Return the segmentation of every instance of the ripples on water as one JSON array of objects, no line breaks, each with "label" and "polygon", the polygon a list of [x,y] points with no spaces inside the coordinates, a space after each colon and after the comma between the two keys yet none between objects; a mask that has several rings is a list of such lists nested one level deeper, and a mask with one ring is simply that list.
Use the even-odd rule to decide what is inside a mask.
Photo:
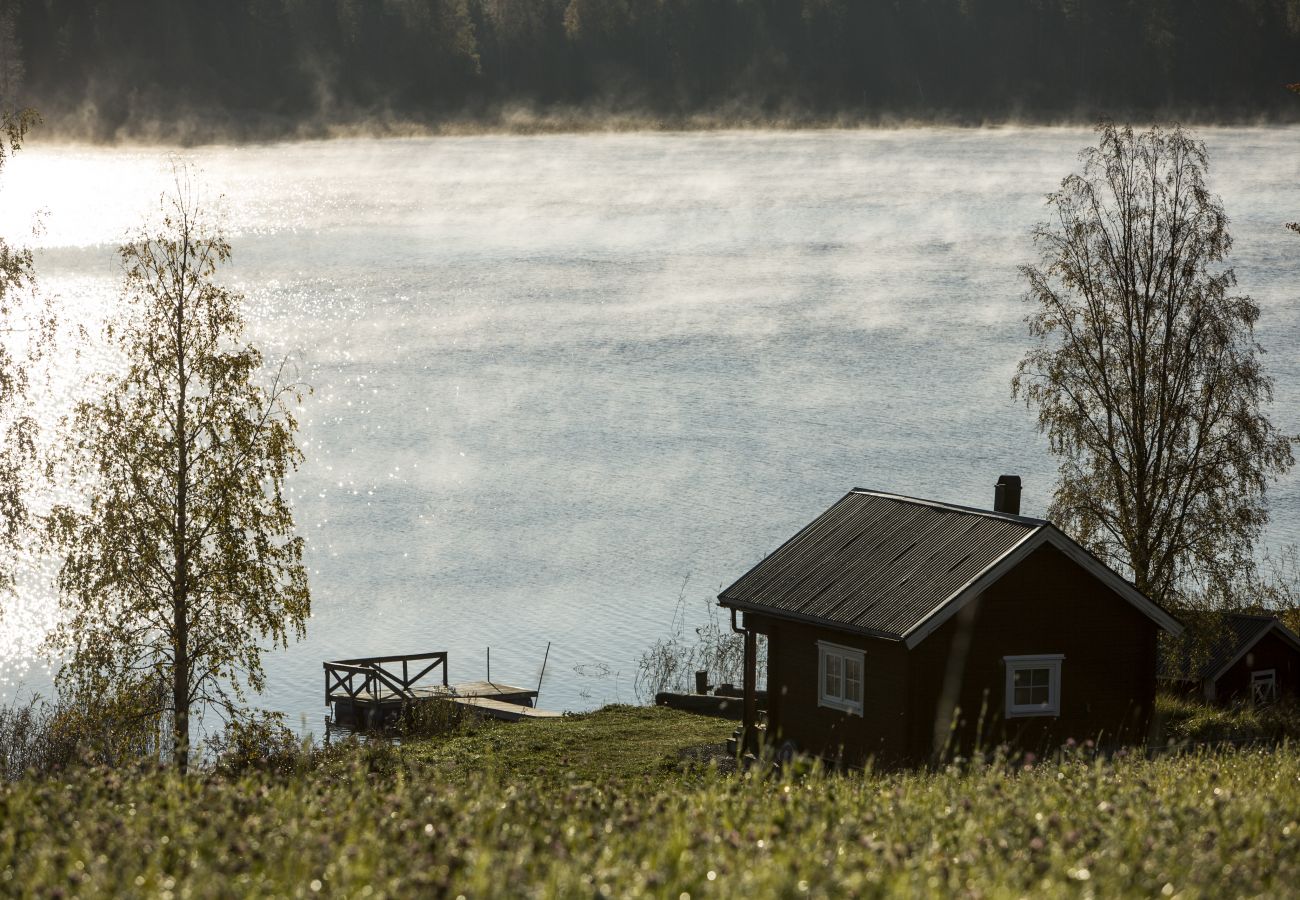
[{"label": "ripples on water", "polygon": [[[481,677],[489,645],[496,679],[534,682],[547,640],[553,642],[541,704],[564,710],[632,699],[636,656],[668,627],[683,579],[696,619],[705,601],[853,485],[989,506],[997,474],[1022,473],[1027,514],[1042,513],[1055,472],[1028,412],[1010,402],[1008,380],[1026,341],[1016,266],[1031,259],[1028,228],[1043,215],[1042,196],[1071,171],[1092,134],[1085,130],[921,131],[449,138],[334,142],[197,150],[210,193],[220,193],[235,256],[226,276],[248,294],[252,334],[272,358],[288,353],[315,390],[302,416],[307,463],[293,482],[299,525],[308,538],[315,611],[305,641],[269,659],[266,704],[320,732],[322,659],[448,648],[453,680]],[[113,249],[168,185],[166,152],[41,146],[38,139],[10,163],[0,184],[0,230],[37,246],[42,289],[59,297],[69,320],[93,324],[113,300],[119,282]],[[1202,130],[1233,227],[1240,284],[1265,310],[1258,332],[1277,383],[1276,423],[1300,432],[1296,289],[1300,243],[1280,226],[1300,214],[1298,129]],[[45,577],[29,572],[22,596],[0,624],[0,694],[48,689],[48,667],[32,655],[53,614]],[[1273,544],[1300,540],[1300,493],[1292,476],[1274,490]],[[56,409],[99,358],[92,350],[78,362],[65,355],[52,389]],[[40,209],[44,231],[33,240],[25,231]]]}]

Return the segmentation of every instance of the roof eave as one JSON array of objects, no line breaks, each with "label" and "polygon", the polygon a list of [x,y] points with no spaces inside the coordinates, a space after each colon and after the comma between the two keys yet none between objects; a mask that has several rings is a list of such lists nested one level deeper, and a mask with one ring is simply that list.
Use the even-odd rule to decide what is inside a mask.
[{"label": "roof eave", "polygon": [[720,606],[745,612],[749,612],[773,618],[813,625],[824,629],[843,632],[896,642],[903,640],[902,635],[845,624],[806,614],[728,598],[724,594],[720,594],[717,599]]}]

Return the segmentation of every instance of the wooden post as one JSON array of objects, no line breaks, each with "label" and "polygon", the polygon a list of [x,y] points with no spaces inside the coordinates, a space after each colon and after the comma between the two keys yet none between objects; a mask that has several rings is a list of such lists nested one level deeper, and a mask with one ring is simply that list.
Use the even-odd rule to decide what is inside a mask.
[{"label": "wooden post", "polygon": [[753,630],[747,628],[744,632],[744,661],[743,700],[743,744],[746,751],[756,753],[758,749],[757,730],[756,687],[757,669],[756,635]]}]

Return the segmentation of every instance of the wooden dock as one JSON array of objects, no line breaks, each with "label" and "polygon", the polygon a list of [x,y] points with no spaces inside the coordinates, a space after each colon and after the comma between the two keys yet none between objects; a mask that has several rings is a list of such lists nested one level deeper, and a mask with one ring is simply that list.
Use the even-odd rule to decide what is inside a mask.
[{"label": "wooden dock", "polygon": [[392,724],[414,704],[437,700],[450,701],[465,710],[506,720],[559,717],[559,713],[534,708],[538,691],[496,682],[474,681],[449,684],[446,652],[351,659],[323,663],[325,675],[325,701],[331,711],[332,723],[345,728],[380,729]]}]

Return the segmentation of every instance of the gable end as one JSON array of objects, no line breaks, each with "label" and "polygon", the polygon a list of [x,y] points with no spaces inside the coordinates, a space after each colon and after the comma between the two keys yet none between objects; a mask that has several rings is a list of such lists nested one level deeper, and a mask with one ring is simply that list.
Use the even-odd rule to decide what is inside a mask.
[{"label": "gable end", "polygon": [[903,637],[908,649],[912,649],[968,604],[1026,559],[1032,552],[1045,544],[1050,544],[1123,599],[1128,602],[1173,636],[1182,634],[1183,626],[1160,606],[1148,598],[1127,581],[1054,526],[1047,524],[1030,533],[993,564],[934,609]]},{"label": "gable end", "polygon": [[1251,640],[1243,643],[1235,655],[1209,676],[1210,682],[1216,682],[1225,674],[1267,635],[1276,632],[1278,636],[1300,653],[1300,637],[1279,620],[1274,620],[1271,627],[1263,630]]}]

